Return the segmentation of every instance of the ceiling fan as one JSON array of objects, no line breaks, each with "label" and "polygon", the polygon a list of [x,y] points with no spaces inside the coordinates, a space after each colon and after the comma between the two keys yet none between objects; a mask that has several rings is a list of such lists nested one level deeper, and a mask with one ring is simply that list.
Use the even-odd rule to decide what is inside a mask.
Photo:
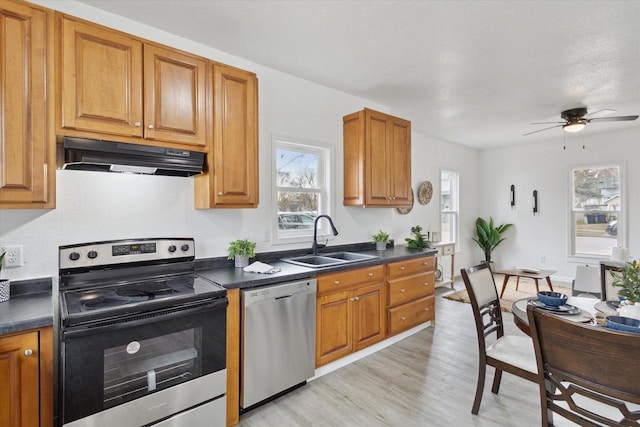
[{"label": "ceiling fan", "polygon": [[565,121],[559,122],[546,122],[530,123],[534,125],[541,124],[554,124],[554,126],[549,127],[524,134],[523,136],[559,127],[562,127],[564,131],[571,132],[577,132],[581,130],[589,123],[599,121],[597,122],[612,121],[631,121],[635,120],[639,117],[638,115],[605,117],[599,117],[615,113],[617,110],[603,109],[589,114],[586,107],[580,107],[566,110],[561,113],[561,118]]}]

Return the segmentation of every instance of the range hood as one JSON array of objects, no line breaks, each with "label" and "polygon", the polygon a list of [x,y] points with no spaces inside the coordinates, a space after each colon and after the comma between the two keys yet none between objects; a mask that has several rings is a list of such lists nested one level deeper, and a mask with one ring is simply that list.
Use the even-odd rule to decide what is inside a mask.
[{"label": "range hood", "polygon": [[202,173],[204,162],[204,153],[185,150],[90,139],[65,137],[62,145],[63,165],[61,169],[145,174],[175,176],[190,176]]}]

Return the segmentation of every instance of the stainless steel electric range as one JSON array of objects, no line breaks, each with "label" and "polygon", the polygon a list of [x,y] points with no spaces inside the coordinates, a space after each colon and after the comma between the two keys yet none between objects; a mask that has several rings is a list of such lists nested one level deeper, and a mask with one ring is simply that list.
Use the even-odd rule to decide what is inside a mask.
[{"label": "stainless steel electric range", "polygon": [[226,426],[226,310],[228,303],[224,288],[195,274],[193,267],[195,256],[195,240],[187,238],[159,238],[86,243],[59,247],[60,329],[60,417],[62,426],[102,426],[135,427],[151,425],[162,426]]}]

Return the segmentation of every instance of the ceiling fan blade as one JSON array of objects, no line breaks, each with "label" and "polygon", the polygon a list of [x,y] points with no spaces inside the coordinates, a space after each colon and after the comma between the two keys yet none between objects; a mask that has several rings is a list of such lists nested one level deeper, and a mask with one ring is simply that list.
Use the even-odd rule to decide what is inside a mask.
[{"label": "ceiling fan blade", "polygon": [[530,123],[531,125],[546,124],[563,124],[568,123],[565,121],[556,121],[552,122],[538,122]]},{"label": "ceiling fan blade", "polygon": [[631,115],[633,116],[623,116],[607,117],[588,119],[588,122],[596,121],[600,122],[611,121],[631,121],[635,120],[640,116],[636,115]]},{"label": "ceiling fan blade", "polygon": [[585,114],[583,117],[589,119],[602,116],[613,114],[617,112],[616,110],[608,109],[603,109],[594,112]]},{"label": "ceiling fan blade", "polygon": [[525,136],[540,132],[551,129],[563,126],[564,125],[564,121],[563,123],[558,125],[546,128],[541,129],[531,132],[523,134],[523,136]]}]

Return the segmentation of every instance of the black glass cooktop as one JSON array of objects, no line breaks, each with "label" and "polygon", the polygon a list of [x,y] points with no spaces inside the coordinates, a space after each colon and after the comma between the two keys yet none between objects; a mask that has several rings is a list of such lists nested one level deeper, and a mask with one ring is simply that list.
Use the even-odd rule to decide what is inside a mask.
[{"label": "black glass cooktop", "polygon": [[148,303],[160,303],[164,300],[169,306],[173,299],[191,299],[195,297],[208,296],[218,293],[223,295],[226,291],[220,286],[207,280],[191,274],[175,276],[160,278],[133,283],[117,284],[66,291],[63,295],[66,307],[66,315],[72,315],[114,309],[129,306],[139,306]]}]

